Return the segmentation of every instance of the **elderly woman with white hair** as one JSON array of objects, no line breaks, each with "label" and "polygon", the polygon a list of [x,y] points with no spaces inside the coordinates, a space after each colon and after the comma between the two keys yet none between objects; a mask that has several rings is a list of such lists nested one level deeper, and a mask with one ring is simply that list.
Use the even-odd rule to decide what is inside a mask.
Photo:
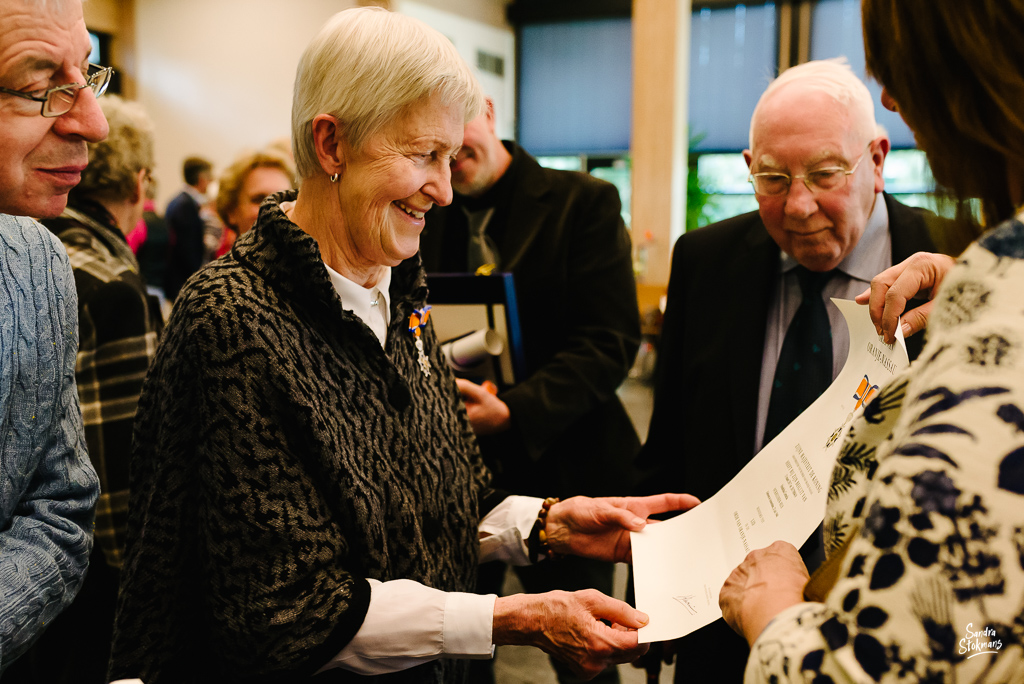
[{"label": "elderly woman with white hair", "polygon": [[110,675],[142,678],[148,684],[189,681],[295,681],[321,672],[319,679],[348,681],[375,676],[402,682],[464,682],[466,658],[490,658],[495,644],[532,644],[572,663],[584,677],[641,654],[636,631],[647,618],[621,602],[592,591],[497,598],[470,594],[481,558],[526,563],[563,552],[621,561],[629,559],[629,531],[642,528],[651,513],[694,506],[690,496],[553,501],[511,496],[492,489],[454,383],[430,324],[426,281],[417,253],[426,210],[451,201],[449,162],[461,145],[464,125],[481,107],[480,87],[447,39],[415,20],[371,7],[336,14],[308,47],[298,66],[293,105],[293,135],[300,189],[269,196],[254,227],[239,238],[230,254],[195,274],[179,296],[144,393],[136,430],[128,546]]}]

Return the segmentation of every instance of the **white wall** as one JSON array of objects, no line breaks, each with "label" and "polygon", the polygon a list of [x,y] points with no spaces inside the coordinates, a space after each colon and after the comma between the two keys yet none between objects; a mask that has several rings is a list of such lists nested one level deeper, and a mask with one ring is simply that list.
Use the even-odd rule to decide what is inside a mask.
[{"label": "white wall", "polygon": [[[515,127],[515,46],[514,33],[508,28],[503,28],[438,9],[421,2],[410,0],[397,0],[393,5],[395,10],[423,21],[449,38],[457,48],[460,54],[473,69],[485,93],[495,101],[496,131],[500,137],[513,140]],[[504,58],[504,76],[500,78],[491,73],[483,72],[476,68],[478,49]],[[482,0],[478,3],[481,7],[494,5],[493,0]]]},{"label": "white wall", "polygon": [[243,150],[260,148],[273,140],[289,135],[291,95],[297,63],[303,49],[331,14],[355,5],[354,0],[136,0],[138,96],[156,123],[156,176],[159,182],[158,208],[162,207],[182,187],[181,164],[185,157],[198,154],[213,161],[217,175]]},{"label": "white wall", "polygon": [[[418,4],[428,5],[466,19],[470,19],[499,28],[512,29],[506,18],[506,6],[510,0],[417,0]],[[403,0],[397,0],[397,4],[402,4]]]},{"label": "white wall", "polygon": [[[144,104],[156,124],[156,177],[159,183],[158,206],[160,210],[182,186],[181,163],[187,156],[200,155],[212,160],[217,175],[242,151],[256,149],[290,134],[290,108],[295,69],[303,48],[332,14],[356,5],[356,0],[136,0],[137,98]],[[392,8],[422,19],[453,39],[464,57],[473,65],[477,46],[506,56],[505,79],[481,74],[485,90],[495,97],[501,124],[498,132],[510,137],[514,112],[514,39],[511,31],[413,2],[395,2]],[[464,0],[482,17],[493,13],[496,0]]]}]

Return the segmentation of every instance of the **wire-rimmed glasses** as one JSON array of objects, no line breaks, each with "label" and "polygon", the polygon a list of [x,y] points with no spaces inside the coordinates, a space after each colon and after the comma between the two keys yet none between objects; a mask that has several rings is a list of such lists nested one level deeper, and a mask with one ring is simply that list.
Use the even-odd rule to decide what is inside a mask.
[{"label": "wire-rimmed glasses", "polygon": [[35,95],[5,88],[0,88],[0,92],[25,99],[41,103],[41,116],[49,118],[58,117],[70,111],[74,104],[81,89],[91,88],[95,96],[99,97],[107,90],[114,69],[89,63],[86,83],[72,83],[59,86],[44,91],[39,95]]},{"label": "wire-rimmed glasses", "polygon": [[[747,180],[752,184],[756,195],[767,196],[776,196],[785,194],[789,191],[792,181],[800,178],[810,192],[826,192],[840,189],[845,186],[848,176],[853,175],[867,152],[866,148],[865,151],[850,170],[840,166],[820,168],[803,175],[793,176],[779,172],[766,172],[750,174]],[[872,141],[867,144],[869,149]]]}]

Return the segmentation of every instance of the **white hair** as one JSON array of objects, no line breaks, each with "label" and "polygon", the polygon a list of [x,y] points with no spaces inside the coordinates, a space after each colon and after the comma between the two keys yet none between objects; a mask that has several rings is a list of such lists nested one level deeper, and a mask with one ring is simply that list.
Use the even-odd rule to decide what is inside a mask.
[{"label": "white hair", "polygon": [[363,7],[342,11],[332,17],[304,51],[297,68],[292,107],[292,141],[299,178],[309,178],[321,169],[315,152],[311,124],[316,116],[327,113],[339,118],[347,143],[357,148],[370,136],[412,104],[437,93],[445,106],[462,106],[467,123],[479,113],[482,102],[481,89],[474,76],[449,39],[419,20],[375,7]]},{"label": "white hair", "polygon": [[863,81],[856,76],[844,57],[812,61],[789,68],[771,82],[761,96],[751,118],[750,131],[750,144],[752,149],[755,129],[762,105],[780,90],[791,84],[796,83],[829,96],[837,103],[848,110],[851,124],[862,127],[865,131],[877,136],[881,130],[876,123],[872,96]]},{"label": "white hair", "polygon": [[109,127],[108,137],[101,141],[88,143],[88,165],[82,173],[80,182],[72,191],[73,196],[98,198],[118,202],[131,200],[136,190],[139,171],[154,169],[154,126],[144,107],[138,102],[126,101],[115,95],[108,94],[98,100]]}]

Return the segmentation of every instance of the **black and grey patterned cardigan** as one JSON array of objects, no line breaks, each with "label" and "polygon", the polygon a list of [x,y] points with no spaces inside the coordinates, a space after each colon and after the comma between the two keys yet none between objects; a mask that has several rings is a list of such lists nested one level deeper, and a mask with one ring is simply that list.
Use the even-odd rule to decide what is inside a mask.
[{"label": "black and grey patterned cardigan", "polygon": [[[503,496],[493,491],[451,376],[430,325],[423,336],[432,367],[429,377],[421,372],[408,322],[412,309],[424,306],[428,290],[418,256],[395,268],[390,291],[392,306],[386,353],[367,326],[344,309],[330,282],[315,241],[286,218],[278,204],[295,196],[284,192],[265,201],[256,226],[236,242],[233,252],[197,273],[179,296],[140,401],[133,454],[128,538],[111,666],[111,678],[141,676],[147,684],[201,681],[297,681],[312,674],[343,648],[361,626],[369,601],[368,579],[408,578],[445,591],[472,591],[475,584],[479,517]],[[408,682],[453,682],[464,678],[457,662],[441,660],[381,679]],[[316,681],[359,679],[335,669]]]}]

